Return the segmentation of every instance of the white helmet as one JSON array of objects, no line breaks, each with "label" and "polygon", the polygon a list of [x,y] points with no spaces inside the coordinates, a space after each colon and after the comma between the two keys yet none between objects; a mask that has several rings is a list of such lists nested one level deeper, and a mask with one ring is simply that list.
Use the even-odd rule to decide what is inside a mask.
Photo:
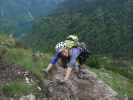
[{"label": "white helmet", "polygon": [[60,42],[56,44],[55,49],[57,51],[62,48],[65,48],[66,47],[66,43],[64,42]]}]

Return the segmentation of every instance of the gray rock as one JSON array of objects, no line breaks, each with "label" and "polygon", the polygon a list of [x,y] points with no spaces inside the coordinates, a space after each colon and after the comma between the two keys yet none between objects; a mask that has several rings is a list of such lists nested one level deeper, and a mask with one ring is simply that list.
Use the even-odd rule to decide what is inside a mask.
[{"label": "gray rock", "polygon": [[[50,78],[48,78],[48,81],[44,84],[47,89],[47,93],[46,98],[49,100],[117,100],[117,93],[113,90],[107,85],[102,81],[97,78],[95,74],[87,69],[85,68],[81,70],[85,72],[83,73],[82,73],[80,78],[73,74],[72,75],[70,79],[70,80],[63,82],[65,83],[60,83],[59,79],[63,80],[61,79],[65,76],[63,76],[63,72],[64,72],[62,67],[57,67],[55,72],[55,70],[50,73]],[[56,80],[57,79],[59,80]]]},{"label": "gray rock", "polygon": [[34,95],[30,94],[31,95],[23,96],[18,100],[36,100],[36,97]]}]

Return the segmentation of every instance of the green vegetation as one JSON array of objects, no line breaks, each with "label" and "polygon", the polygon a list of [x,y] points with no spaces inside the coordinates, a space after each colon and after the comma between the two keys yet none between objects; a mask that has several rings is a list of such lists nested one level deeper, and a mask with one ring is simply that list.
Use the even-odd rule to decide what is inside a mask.
[{"label": "green vegetation", "polygon": [[[27,94],[32,93],[38,96],[42,95],[38,93],[41,93],[37,90],[37,86],[41,84],[40,83],[43,79],[44,81],[44,76],[42,72],[42,71],[47,65],[49,61],[50,57],[50,55],[42,53],[37,52],[35,53],[32,52],[32,50],[23,48],[24,47],[19,47],[17,41],[15,41],[12,37],[12,40],[16,42],[15,43],[14,45],[7,45],[8,43],[7,41],[11,39],[7,36],[0,36],[3,40],[0,41],[0,43],[3,42],[3,44],[0,44],[0,60],[4,60],[5,61],[9,63],[7,64],[15,64],[19,65],[26,70],[31,72],[37,79],[32,85],[28,85],[21,80],[13,81],[10,83],[4,85],[0,85],[0,91],[5,92],[3,93],[9,96],[9,97],[13,96],[17,96],[18,97]],[[0,99],[4,100],[5,97],[1,97]],[[9,43],[11,43],[10,41]]]},{"label": "green vegetation", "polygon": [[8,100],[8,98],[6,97],[2,97],[4,96],[0,97],[0,100]]},{"label": "green vegetation", "polygon": [[6,36],[0,36],[0,45],[1,47],[0,52],[2,59],[3,59],[9,63],[12,63],[20,65],[26,69],[32,71],[33,73],[34,74],[38,76],[43,76],[39,74],[42,73],[42,69],[45,68],[48,63],[48,61],[50,58],[51,57],[47,54],[36,52],[38,53],[33,53],[32,50],[23,48],[24,47],[20,47],[16,44],[18,44],[16,40],[13,38],[9,38],[9,37],[5,35]]},{"label": "green vegetation", "polygon": [[[27,2],[27,0],[20,1],[16,0],[10,1],[12,0],[1,0],[0,3],[0,32],[4,32],[9,34],[13,34],[19,36],[23,34],[24,33],[32,32],[31,31],[32,21],[34,18],[34,17],[45,15],[49,13],[52,9],[56,2],[53,1],[53,3],[47,4],[48,3],[46,2],[50,0],[45,1],[43,0],[35,1],[37,0],[31,0]],[[43,11],[40,10],[44,9],[43,10]]]},{"label": "green vegetation", "polygon": [[126,77],[131,80],[133,80],[133,66],[130,61],[126,58],[116,58],[109,56],[111,57],[107,56],[109,57],[105,56],[96,55],[92,56],[91,55],[90,60],[89,58],[87,64],[93,68],[106,68],[104,69],[108,70],[121,74],[121,75]]},{"label": "green vegetation", "polygon": [[21,82],[10,82],[12,83],[8,83],[7,85],[2,86],[0,90],[1,90],[9,96],[14,96],[14,95],[18,96],[22,96],[21,95],[33,92],[34,88],[33,89],[32,85],[28,85]]},{"label": "green vegetation", "polygon": [[[10,33],[14,33],[17,31],[13,31],[17,28],[15,19],[11,21],[7,18],[0,17],[0,31],[7,33],[0,33],[0,59],[7,61],[8,63],[12,63],[20,65],[25,69],[32,72],[41,82],[44,78],[42,73],[42,69],[46,67],[49,62],[51,56],[51,52],[54,52],[54,47],[56,43],[64,40],[69,34],[78,33],[80,40],[86,42],[88,46],[94,55],[93,55],[88,59],[87,64],[91,67],[90,69],[96,73],[100,79],[104,81],[116,91],[119,93],[119,100],[124,100],[128,97],[129,100],[133,100],[133,65],[132,61],[133,51],[133,23],[131,23],[133,20],[133,0],[94,0],[94,2],[87,2],[90,0],[67,0],[67,1],[60,3],[56,9],[48,16],[37,18],[33,21],[32,32],[27,33],[21,40],[27,46],[31,47],[32,50],[27,48],[20,42],[13,38],[8,36]],[[0,90],[4,91],[10,95],[14,95],[15,94],[20,95],[24,93],[28,93],[34,91],[34,89],[31,89],[31,86],[27,86],[23,83],[17,82],[12,82],[7,85],[0,85]],[[29,22],[30,18],[24,14],[16,16],[18,17],[13,18],[23,22],[21,24],[19,27],[24,26],[22,30],[18,28],[18,32],[24,33],[26,30],[31,31],[31,28],[27,27],[27,23],[23,25],[24,20],[27,20],[31,25],[31,22]],[[6,97],[0,97],[0,100],[6,100]],[[4,3],[7,4],[3,0],[0,5]],[[13,6],[15,3],[9,1]]]},{"label": "green vegetation", "polygon": [[[98,77],[99,78],[101,79],[110,86],[116,91],[117,91],[119,100],[125,100],[125,98],[129,98],[127,99],[132,100],[133,98],[132,94],[133,92],[133,66],[130,61],[124,58],[123,59],[117,58],[117,59],[110,56],[111,57],[96,55],[89,58],[91,59],[88,59],[88,62],[87,62],[90,67],[90,69],[96,73]],[[125,62],[126,60],[126,64]]]},{"label": "green vegetation", "polygon": [[34,53],[30,50],[26,50],[21,48],[12,48],[14,49],[9,49],[7,54],[6,57],[8,57],[4,59],[7,59],[5,60],[11,63],[14,63],[22,66],[26,69],[29,70],[34,74],[42,79],[43,77],[42,73],[42,69],[46,67],[49,61],[50,57],[50,56],[46,54],[42,54],[42,56],[40,53],[32,54]]},{"label": "green vegetation", "polygon": [[[123,56],[124,55],[128,56],[132,56],[131,49],[133,47],[128,44],[133,42],[130,40],[132,39],[128,40],[133,36],[129,37],[128,29],[128,24],[127,19],[128,21],[128,17],[129,5],[128,0],[116,0],[118,1],[110,0],[111,1],[104,0],[98,1],[100,0],[95,0],[95,2],[89,3],[85,0],[79,1],[81,0],[76,0],[70,1],[72,0],[68,0],[62,4],[60,4],[58,8],[50,15],[46,17],[42,17],[38,19],[35,20],[33,24],[33,28],[32,33],[28,34],[27,35],[24,39],[28,45],[34,49],[34,50],[47,51],[52,50],[54,45],[58,42],[64,40],[65,38],[68,34],[72,34],[76,32],[80,33],[79,36],[81,41],[85,41],[88,45],[88,46],[94,53],[101,54],[108,54],[119,55]],[[130,10],[132,9],[130,6]]]},{"label": "green vegetation", "polygon": [[[95,72],[98,76],[98,77],[104,81],[116,91],[118,92],[118,94],[119,100],[123,100],[128,97],[130,99],[128,100],[132,100],[133,98],[132,94],[133,92],[133,69],[133,64],[131,59],[127,58],[116,58],[110,55],[106,56],[102,55],[92,55],[87,61],[87,65],[89,65],[91,70]],[[32,74],[34,74],[41,82],[44,78],[44,77],[42,73],[42,69],[46,67],[49,62],[51,56],[50,52],[49,54],[39,53],[40,52],[33,53],[31,49],[26,49],[22,47],[24,46],[18,46],[18,44],[16,40],[15,45],[10,46],[5,44],[1,45],[2,46],[0,50],[1,59],[4,59],[6,62],[20,65],[25,69],[32,72]],[[24,85],[26,84],[20,81],[16,81],[5,85],[1,85],[0,88],[0,90],[4,91],[6,93],[11,96],[12,95],[16,94],[18,96],[22,94],[29,93],[33,93],[36,95],[38,95],[37,91],[35,88],[37,83],[33,84],[31,89],[31,86]],[[4,41],[10,38],[5,36],[5,37],[2,38],[5,38]],[[4,100],[4,98],[6,99],[6,97],[2,97],[0,99]],[[0,37],[1,38],[3,37],[2,36]],[[16,45],[17,43],[17,47]]]},{"label": "green vegetation", "polygon": [[99,70],[95,69],[90,69],[93,71],[97,74],[100,79],[101,79],[110,86],[116,91],[117,91],[119,100],[126,100],[124,99],[128,97],[129,99],[127,100],[132,100],[133,98],[132,94],[133,92],[133,84],[132,86],[133,83],[133,82],[132,82],[127,78],[123,76],[118,73],[104,69],[97,69]]}]

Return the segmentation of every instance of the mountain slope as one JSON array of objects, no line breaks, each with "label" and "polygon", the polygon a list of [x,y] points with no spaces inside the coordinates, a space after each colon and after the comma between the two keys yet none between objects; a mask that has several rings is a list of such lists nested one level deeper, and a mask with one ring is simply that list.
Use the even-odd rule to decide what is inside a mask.
[{"label": "mountain slope", "polygon": [[[53,74],[49,73],[48,83],[45,79],[44,75],[41,71],[47,66],[52,55],[51,54],[47,54],[36,52],[32,52],[32,50],[25,47],[15,39],[11,37],[5,36],[6,35],[2,36],[0,34],[0,70],[1,74],[0,79],[0,99],[3,100],[8,100],[11,98],[18,100],[22,95],[33,94],[40,100],[48,98],[52,98],[52,100],[59,100],[56,98],[63,98],[59,94],[69,98],[77,98],[77,95],[75,97],[75,93],[79,94],[78,98],[82,98],[86,100],[86,98],[90,97],[90,99],[97,100],[96,96],[97,97],[102,98],[107,96],[108,100],[110,95],[113,99],[115,95],[116,97],[115,91],[113,94],[110,89],[100,81],[101,79],[104,81],[116,91],[117,91],[119,100],[124,100],[128,98],[131,100],[133,99],[133,70],[132,65],[133,67],[132,59],[120,58],[121,59],[111,57],[103,56],[93,56],[88,59],[89,71],[89,73],[86,69],[87,73],[82,73],[77,79],[77,76],[73,75],[72,76],[72,80],[69,81],[65,83],[60,83],[60,81],[54,79],[63,78],[64,70],[62,67],[58,67],[58,71],[53,71]],[[27,83],[26,84],[27,77],[30,79],[34,80]],[[93,71],[97,73],[97,78],[94,73],[90,72]],[[82,68],[88,69],[88,67],[83,66]],[[41,86],[41,91],[40,89]]]},{"label": "mountain slope", "polygon": [[[34,20],[32,33],[30,33],[27,37],[27,38],[26,43],[28,44],[32,47],[38,50],[46,50],[52,47],[58,42],[64,40],[65,38],[68,34],[72,34],[76,32],[80,33],[79,35],[81,40],[86,42],[88,43],[91,50],[97,53],[109,53],[121,55],[127,55],[129,47],[127,50],[128,44],[128,37],[127,16],[127,4],[126,6],[127,1],[123,0],[109,0],[111,1],[101,0],[102,1],[96,0],[92,1],[86,0],[81,0],[83,1],[78,0],[74,0],[72,1],[68,0],[59,4],[57,9],[55,10],[53,14],[49,15],[49,16]],[[28,37],[31,37],[30,40]]]},{"label": "mountain slope", "polygon": [[[57,4],[63,1],[64,0],[57,1],[59,0],[27,0],[29,1],[25,0],[8,0],[4,1],[6,0],[1,0],[0,3],[0,30],[1,32],[10,33],[21,35],[22,33],[26,33],[31,31],[32,22],[36,17],[48,15],[52,10],[56,8]],[[14,27],[11,26],[13,25]],[[9,29],[8,31],[6,30]],[[9,23],[6,23],[7,22]]]}]

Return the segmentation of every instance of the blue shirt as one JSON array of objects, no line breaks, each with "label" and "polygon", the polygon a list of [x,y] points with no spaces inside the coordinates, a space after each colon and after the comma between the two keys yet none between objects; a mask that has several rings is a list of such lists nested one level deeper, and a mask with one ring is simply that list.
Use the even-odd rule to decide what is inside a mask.
[{"label": "blue shirt", "polygon": [[[76,64],[76,60],[79,55],[81,50],[80,50],[79,46],[78,48],[72,48],[70,51],[70,62],[68,62],[72,65],[75,65]],[[56,64],[59,58],[62,57],[61,52],[59,49],[54,56],[53,56],[51,60],[51,64]]]}]

